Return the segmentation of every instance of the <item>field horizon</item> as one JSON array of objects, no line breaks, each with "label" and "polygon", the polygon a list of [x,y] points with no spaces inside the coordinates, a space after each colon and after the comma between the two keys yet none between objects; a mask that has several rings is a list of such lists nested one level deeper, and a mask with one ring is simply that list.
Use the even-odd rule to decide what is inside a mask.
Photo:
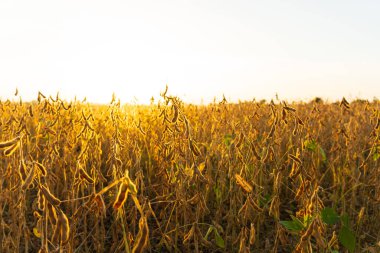
[{"label": "field horizon", "polygon": [[[272,98],[261,98],[252,96],[252,99],[232,99],[224,94],[220,96],[216,96],[209,102],[203,102],[203,98],[201,98],[201,102],[188,102],[182,101],[185,105],[208,106],[220,102],[224,100],[230,104],[246,103],[257,102],[262,104],[265,103],[272,103],[279,104],[283,102],[291,104],[305,104],[314,102],[330,104],[335,103],[340,103],[342,99],[344,99],[349,102],[375,102],[380,99],[375,95],[370,99],[358,96],[343,96],[335,99],[322,96],[317,96],[310,98],[301,98],[291,99],[281,98],[281,94],[276,93]],[[19,89],[16,87],[14,95],[8,96],[4,98],[0,97],[0,101],[5,101],[18,102],[21,100],[26,103],[37,103],[40,94],[44,97],[52,98],[53,100],[58,98],[65,102],[85,102],[92,105],[106,105],[110,102],[99,102],[88,100],[86,96],[80,97],[75,96],[71,98],[69,97],[62,98],[59,92],[47,95],[42,91],[35,92],[36,96],[27,100],[23,100],[21,95],[19,95]],[[124,101],[119,98],[117,99],[121,101],[121,105],[138,105],[142,106],[157,105],[158,102],[164,102],[160,94],[152,94],[151,98],[149,102],[141,103],[137,97],[134,97],[133,101]],[[109,94],[105,94],[109,97],[109,101],[116,97],[115,92]],[[180,96],[173,94],[172,97],[180,97]],[[170,88],[170,86],[166,86],[166,90]]]}]

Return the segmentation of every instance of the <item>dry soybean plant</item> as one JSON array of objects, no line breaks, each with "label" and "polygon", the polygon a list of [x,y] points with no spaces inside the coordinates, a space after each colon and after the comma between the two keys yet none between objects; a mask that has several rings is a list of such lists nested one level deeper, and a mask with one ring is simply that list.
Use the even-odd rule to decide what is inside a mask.
[{"label": "dry soybean plant", "polygon": [[326,103],[319,99],[306,103],[288,103],[281,100],[228,103],[225,97],[208,105],[185,104],[177,97],[169,95],[167,86],[158,102],[152,101],[151,105],[122,105],[114,94],[109,105],[93,105],[84,100],[64,101],[58,95],[48,97],[39,91],[36,102],[23,102],[16,92],[14,100],[0,101],[0,215],[0,252],[256,252],[380,252],[380,139],[380,102],[356,100],[350,103],[344,98],[338,103]]}]

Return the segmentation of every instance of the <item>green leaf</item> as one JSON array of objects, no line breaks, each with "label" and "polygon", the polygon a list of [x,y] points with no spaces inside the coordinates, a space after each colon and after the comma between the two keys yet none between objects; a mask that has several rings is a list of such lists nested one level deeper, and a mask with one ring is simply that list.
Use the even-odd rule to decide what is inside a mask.
[{"label": "green leaf", "polygon": [[314,152],[316,149],[318,145],[317,144],[315,140],[311,139],[312,140],[305,140],[304,142],[304,146],[309,150]]},{"label": "green leaf", "polygon": [[302,222],[296,217],[292,215],[290,215],[293,221],[293,222],[297,224],[297,226],[299,226],[303,228],[305,228],[305,226],[303,222]]},{"label": "green leaf", "polygon": [[313,219],[313,217],[309,215],[305,215],[303,218],[303,223],[305,226],[305,227],[309,225]]},{"label": "green leaf", "polygon": [[321,211],[321,217],[324,223],[331,225],[336,224],[339,220],[340,217],[339,216],[335,211],[334,209],[327,207]]},{"label": "green leaf", "polygon": [[328,161],[327,160],[326,154],[322,147],[319,147],[319,151],[322,157],[322,161],[324,162]]},{"label": "green leaf", "polygon": [[269,194],[267,194],[265,195],[260,198],[259,199],[259,206],[262,207],[268,204],[269,204],[269,203],[271,200],[271,195]]},{"label": "green leaf", "polygon": [[219,187],[215,186],[214,187],[214,191],[217,203],[220,203],[222,200],[222,192]]},{"label": "green leaf", "polygon": [[252,164],[247,164],[246,167],[247,172],[250,174],[252,174],[254,171],[254,165]]},{"label": "green leaf", "polygon": [[373,154],[373,160],[376,161],[380,158],[380,153],[377,153],[377,152]]},{"label": "green leaf", "polygon": [[339,251],[335,250],[331,250],[331,253],[339,253]]},{"label": "green leaf", "polygon": [[284,226],[287,229],[291,231],[301,231],[304,227],[304,226],[299,224],[298,222],[294,221],[280,221],[280,224]]},{"label": "green leaf", "polygon": [[204,237],[205,240],[208,240],[208,237],[215,228],[213,228],[215,227],[211,225],[208,230],[205,236]]},{"label": "green leaf", "polygon": [[345,226],[343,226],[340,231],[338,236],[339,240],[344,247],[348,249],[350,253],[353,253],[355,249],[356,241],[355,235],[353,233],[350,229]]},{"label": "green leaf", "polygon": [[221,248],[225,248],[225,243],[223,239],[217,231],[218,230],[214,229],[215,235],[215,237],[216,245]]},{"label": "green leaf", "polygon": [[226,134],[224,137],[224,142],[227,147],[229,147],[232,141],[233,137],[234,136],[230,134]]},{"label": "green leaf", "polygon": [[268,192],[265,196],[264,194],[264,199],[267,204],[269,203],[271,199],[271,196]]}]

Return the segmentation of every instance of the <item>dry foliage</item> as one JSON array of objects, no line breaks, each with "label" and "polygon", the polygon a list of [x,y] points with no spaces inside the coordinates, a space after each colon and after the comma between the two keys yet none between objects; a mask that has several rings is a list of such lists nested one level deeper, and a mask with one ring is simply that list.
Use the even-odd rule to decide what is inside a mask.
[{"label": "dry foliage", "polygon": [[[84,101],[67,101],[38,94],[38,100],[30,103],[0,101],[0,215],[0,252],[320,252],[345,251],[336,230],[339,224],[328,226],[320,212],[326,207],[334,208],[339,215],[347,214],[356,240],[355,251],[378,252],[380,217],[380,103],[356,100],[350,104],[344,97],[341,103],[325,103],[321,101],[288,104],[280,101],[227,103],[226,99],[206,106],[186,105],[178,98],[169,96],[167,90],[161,94],[162,100],[149,106],[123,105],[113,96],[110,105],[92,105]],[[291,219],[306,222],[293,232],[280,223]]]}]

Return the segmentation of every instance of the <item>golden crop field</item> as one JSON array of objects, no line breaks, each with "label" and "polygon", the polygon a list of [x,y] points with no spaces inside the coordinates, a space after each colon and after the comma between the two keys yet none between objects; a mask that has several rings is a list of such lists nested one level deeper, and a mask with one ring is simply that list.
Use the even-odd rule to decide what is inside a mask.
[{"label": "golden crop field", "polygon": [[161,94],[160,102],[152,101],[151,106],[135,105],[122,105],[114,95],[109,105],[93,105],[84,101],[66,101],[39,93],[37,101],[25,103],[18,97],[13,101],[0,101],[0,215],[0,252],[233,252],[380,252],[380,102],[357,100],[350,103],[345,99],[336,103],[326,103],[319,99],[306,103],[287,103],[278,100],[229,103],[224,99],[205,106],[185,104],[179,98],[168,95],[167,90]]}]

